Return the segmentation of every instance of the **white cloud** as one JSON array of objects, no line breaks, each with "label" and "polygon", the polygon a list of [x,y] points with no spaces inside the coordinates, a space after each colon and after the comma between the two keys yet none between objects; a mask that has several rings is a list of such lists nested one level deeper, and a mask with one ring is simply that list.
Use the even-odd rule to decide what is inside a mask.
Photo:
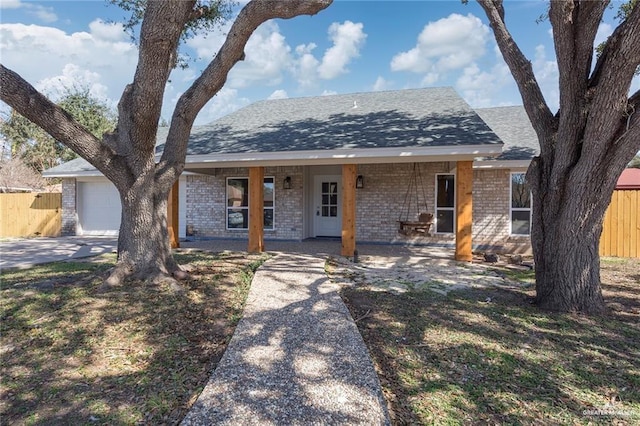
[{"label": "white cloud", "polygon": [[88,88],[91,95],[99,99],[105,100],[115,106],[114,100],[108,99],[108,90],[106,86],[101,83],[101,76],[97,73],[80,67],[74,64],[66,64],[63,69],[60,75],[42,79],[35,84],[36,89],[48,95],[51,99],[56,100],[65,95],[68,90]]},{"label": "white cloud", "polygon": [[45,23],[50,23],[54,22],[58,20],[57,15],[53,12],[53,8],[49,7],[46,7],[38,5],[27,5],[28,13],[36,17],[40,20]]},{"label": "white cloud", "polygon": [[489,28],[478,18],[471,14],[464,16],[457,14],[453,14],[434,22],[429,22],[424,28],[418,37],[416,46],[409,50],[398,54],[392,58],[390,66],[393,71],[407,71],[425,75],[423,83],[434,83],[439,79],[441,73],[466,67],[485,54],[485,48],[490,32]]},{"label": "white cloud", "polygon": [[219,118],[250,104],[250,100],[244,97],[239,97],[237,89],[222,88],[205,106],[200,112],[196,120],[195,124],[198,125],[209,123]]},{"label": "white cloud", "polygon": [[318,69],[319,76],[323,79],[332,79],[348,72],[346,66],[355,58],[359,56],[360,48],[363,46],[367,36],[363,31],[363,24],[346,21],[342,24],[336,23],[331,24],[328,31],[333,44],[325,53]]},{"label": "white cloud", "polygon": [[[268,86],[281,84],[287,74],[292,75],[301,87],[313,87],[320,78],[331,79],[348,72],[347,67],[351,60],[359,55],[359,50],[366,37],[362,30],[364,26],[347,21],[342,24],[333,23],[328,30],[333,45],[325,51],[322,62],[313,53],[317,47],[316,43],[301,44],[293,48],[287,43],[276,21],[268,21],[259,27],[252,35],[245,48],[245,59],[235,65],[229,73],[226,87],[237,89],[259,84]],[[194,50],[199,59],[209,62],[217,53],[224,42],[231,24],[229,23],[217,32],[206,35],[199,35],[187,41],[187,46]]]},{"label": "white cloud", "polygon": [[107,23],[100,19],[96,19],[89,24],[89,28],[92,35],[98,40],[110,42],[118,42],[127,40],[127,36],[125,32],[124,27],[122,23]]},{"label": "white cloud", "polygon": [[425,74],[421,82],[422,87],[423,86],[429,86],[435,84],[439,79],[441,74],[433,72],[428,72],[430,73]]},{"label": "white cloud", "polygon": [[514,93],[515,83],[508,67],[504,61],[497,45],[494,45],[494,54],[496,62],[491,67],[486,70],[482,70],[476,63],[467,66],[457,80],[455,86],[467,102],[474,107],[483,107],[496,106],[496,104],[502,104],[501,99],[506,99],[505,94],[509,93],[510,95]]},{"label": "white cloud", "polygon": [[257,29],[249,39],[245,48],[245,60],[236,64],[229,74],[229,86],[235,88],[241,88],[257,83],[272,85],[279,84],[282,80],[284,71],[290,67],[291,59],[291,49],[280,32],[278,25],[274,21],[269,21]]},{"label": "white cloud", "polygon": [[326,89],[321,92],[320,96],[329,96],[338,94],[337,91],[332,90],[328,90]]},{"label": "white cloud", "polygon": [[[268,21],[256,29],[249,39],[245,47],[245,59],[237,63],[229,72],[227,86],[233,88],[242,88],[257,84],[275,85],[281,82],[285,71],[291,67],[291,50],[280,30],[279,26],[273,21]],[[225,26],[218,31],[203,35],[199,35],[187,41],[187,46],[195,50],[197,58],[207,63],[212,60],[224,43],[227,33],[232,25],[230,20]]]},{"label": "white cloud", "polygon": [[286,91],[281,89],[277,89],[279,90],[275,90],[268,98],[269,100],[280,99],[286,99],[289,97]]},{"label": "white cloud", "polygon": [[559,107],[559,74],[557,60],[548,60],[544,45],[538,45],[535,49],[535,59],[532,61],[533,69],[537,81],[542,91],[546,101],[551,111],[556,111]]},{"label": "white cloud", "polygon": [[45,23],[51,23],[57,21],[58,19],[57,15],[54,12],[52,7],[47,7],[40,5],[35,4],[28,2],[23,2],[19,0],[2,0],[0,3],[0,9],[15,9],[24,8],[29,15],[34,16],[41,21]]},{"label": "white cloud", "polygon": [[372,88],[373,91],[381,91],[388,90],[391,84],[385,79],[381,76],[378,76]]},{"label": "white cloud", "polygon": [[300,45],[295,48],[295,52],[298,58],[293,63],[291,71],[301,86],[312,86],[317,79],[317,72],[320,62],[313,56],[312,51],[317,47],[315,43],[311,43],[304,45]]},{"label": "white cloud", "polygon": [[23,5],[20,0],[3,0],[1,1],[0,2],[0,9],[16,9],[22,7]]},{"label": "white cloud", "polygon": [[137,47],[127,41],[115,40],[115,30],[106,24],[94,22],[90,32],[67,33],[59,29],[47,26],[16,24],[0,24],[0,44],[3,65],[15,71],[32,84],[37,85],[44,90],[59,92],[61,84],[87,84],[96,96],[113,100],[119,98],[125,85],[131,81],[137,60]]}]

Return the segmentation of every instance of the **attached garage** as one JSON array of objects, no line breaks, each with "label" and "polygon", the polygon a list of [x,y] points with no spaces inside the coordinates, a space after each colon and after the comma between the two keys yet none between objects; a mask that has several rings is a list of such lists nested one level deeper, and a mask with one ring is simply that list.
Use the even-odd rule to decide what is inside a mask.
[{"label": "attached garage", "polygon": [[114,185],[108,180],[103,178],[94,178],[86,181],[82,181],[78,180],[76,197],[78,219],[77,232],[80,235],[118,235],[121,216],[121,205],[118,192]]},{"label": "attached garage", "polygon": [[[104,236],[118,235],[121,217],[121,205],[118,191],[110,181],[101,177],[85,177],[77,179],[76,190],[77,227],[76,231],[77,235]],[[186,179],[181,177],[180,182],[179,217],[179,238],[186,238],[186,204],[184,194],[186,194]]]}]

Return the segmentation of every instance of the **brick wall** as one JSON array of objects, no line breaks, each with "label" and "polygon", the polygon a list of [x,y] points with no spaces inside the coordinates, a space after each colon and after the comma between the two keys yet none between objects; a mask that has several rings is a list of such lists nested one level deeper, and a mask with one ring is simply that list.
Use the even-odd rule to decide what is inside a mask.
[{"label": "brick wall", "polygon": [[473,213],[474,217],[473,230],[473,245],[483,248],[511,253],[531,254],[531,242],[529,236],[510,236],[510,206],[511,200],[510,187],[511,171],[507,169],[496,169],[492,170],[474,170],[474,185],[473,192],[474,200]]},{"label": "brick wall", "polygon": [[474,244],[495,245],[502,245],[509,237],[509,231],[510,175],[509,170],[501,169],[475,170],[473,186],[473,228],[472,226]]},{"label": "brick wall", "polygon": [[69,236],[76,235],[77,229],[78,219],[76,203],[76,194],[77,184],[75,178],[64,178],[62,181],[62,213],[61,236]]},{"label": "brick wall", "polygon": [[[436,173],[449,173],[448,163],[421,163],[415,175],[412,162],[407,164],[375,164],[358,166],[358,173],[363,175],[365,182],[365,188],[357,190],[356,195],[357,214],[356,221],[356,238],[361,241],[371,241],[390,242],[406,238],[398,235],[398,220],[415,220],[418,214],[423,212],[434,213],[435,189],[435,179]],[[409,183],[415,176],[417,183],[409,191]],[[448,239],[444,236],[439,238]]]},{"label": "brick wall", "polygon": [[[216,169],[215,176],[187,176],[186,200],[187,210],[186,215],[187,229],[193,232],[195,238],[211,237],[222,238],[247,238],[249,232],[245,230],[226,230],[226,178],[231,177],[248,177],[248,168]],[[295,166],[289,167],[265,167],[265,177],[274,177],[275,210],[274,215],[274,230],[265,230],[265,239],[272,239],[299,240],[303,238],[303,167]],[[291,176],[292,188],[287,190],[283,189],[283,182],[286,176]]]},{"label": "brick wall", "polygon": [[[416,218],[419,212],[435,213],[435,180],[438,173],[450,173],[455,164],[446,162],[420,164],[417,186],[408,191],[411,179],[415,177],[412,163],[402,164],[371,164],[359,165],[357,173],[364,176],[364,188],[356,190],[356,239],[361,242],[434,243],[451,244],[455,242],[455,234],[435,234],[433,228],[431,237],[404,236],[398,233],[398,220],[411,220]],[[484,246],[516,246],[520,252],[529,247],[529,239],[509,237],[509,170],[502,169],[474,170],[473,195],[473,244]],[[188,176],[187,181],[187,227],[195,233],[194,237],[247,238],[247,230],[226,230],[226,177],[248,177],[248,168],[230,169],[218,169],[214,176]],[[275,231],[265,230],[265,239],[300,240],[304,238],[304,171],[302,167],[265,167],[265,177],[275,177]],[[281,185],[286,176],[292,176],[292,189],[284,190]]]},{"label": "brick wall", "polygon": [[[455,234],[435,234],[433,227],[430,237],[405,236],[398,233],[398,220],[414,220],[419,212],[427,212],[435,215],[435,187],[436,173],[450,173],[454,163],[440,162],[438,163],[421,163],[417,193],[414,186],[409,192],[409,184],[413,176],[413,164],[390,164],[360,165],[357,172],[365,177],[365,188],[357,190],[357,221],[356,238],[360,241],[400,242],[454,244]],[[473,246],[504,247],[505,250],[525,252],[530,249],[530,240],[526,237],[513,237],[509,235],[510,171],[505,169],[474,170],[473,195]]]}]

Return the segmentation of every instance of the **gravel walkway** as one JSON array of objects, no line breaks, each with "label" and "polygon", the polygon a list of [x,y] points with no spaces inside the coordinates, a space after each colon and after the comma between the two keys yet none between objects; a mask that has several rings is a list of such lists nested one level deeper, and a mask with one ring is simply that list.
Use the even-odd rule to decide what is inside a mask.
[{"label": "gravel walkway", "polygon": [[242,319],[239,323],[224,355],[206,387],[182,423],[184,425],[286,425],[335,424],[388,425],[389,419],[379,382],[366,347],[346,307],[337,293],[339,286],[327,279],[324,269],[325,256],[281,253],[260,267],[254,277]]}]

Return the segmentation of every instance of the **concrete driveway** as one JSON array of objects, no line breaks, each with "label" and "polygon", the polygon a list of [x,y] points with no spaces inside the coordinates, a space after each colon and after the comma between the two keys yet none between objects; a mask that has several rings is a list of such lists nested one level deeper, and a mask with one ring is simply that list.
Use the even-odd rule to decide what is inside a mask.
[{"label": "concrete driveway", "polygon": [[0,240],[0,271],[9,268],[26,268],[38,264],[92,256],[117,251],[117,237],[82,237],[74,236],[72,237],[13,239],[6,239]]}]

